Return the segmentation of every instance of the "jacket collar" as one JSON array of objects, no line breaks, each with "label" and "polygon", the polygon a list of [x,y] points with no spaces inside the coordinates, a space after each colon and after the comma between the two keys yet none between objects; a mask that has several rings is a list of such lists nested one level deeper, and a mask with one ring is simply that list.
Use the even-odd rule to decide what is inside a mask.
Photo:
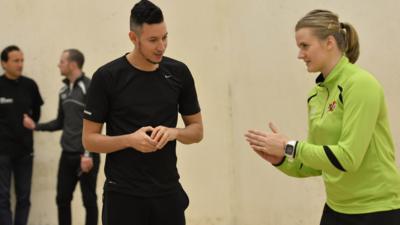
[{"label": "jacket collar", "polygon": [[344,68],[349,62],[348,58],[346,56],[342,56],[338,63],[337,63],[333,69],[328,75],[326,79],[324,78],[322,73],[317,77],[315,83],[321,86],[331,87],[330,86],[335,84],[339,80],[343,73],[342,72]]},{"label": "jacket collar", "polygon": [[[84,79],[85,75],[83,72],[75,81],[74,84],[74,86],[80,81],[83,79]],[[70,83],[70,81],[66,78],[61,81],[67,85],[71,84]]]}]

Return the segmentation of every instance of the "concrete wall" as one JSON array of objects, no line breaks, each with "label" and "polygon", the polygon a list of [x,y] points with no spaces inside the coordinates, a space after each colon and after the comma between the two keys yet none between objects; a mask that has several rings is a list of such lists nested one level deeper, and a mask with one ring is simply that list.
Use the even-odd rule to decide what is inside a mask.
[{"label": "concrete wall", "polygon": [[[329,9],[338,13],[342,21],[352,23],[359,32],[361,44],[361,54],[358,64],[375,74],[385,89],[393,134],[398,149],[400,132],[399,119],[400,109],[398,88],[399,80],[400,30],[398,26],[400,19],[400,2],[395,0],[374,1],[350,0],[324,1],[316,0],[291,1],[287,0],[201,0],[154,0],[163,8],[169,31],[169,47],[167,55],[186,62],[195,78],[204,118],[205,138],[200,144],[187,146],[179,145],[178,149],[181,180],[192,200],[187,213],[188,225],[255,225],[318,224],[325,197],[321,178],[294,179],[285,176],[256,156],[244,141],[243,134],[250,128],[267,129],[267,121],[274,121],[282,132],[293,138],[304,139],[307,131],[306,116],[306,98],[308,90],[312,87],[315,74],[308,74],[303,63],[296,59],[297,53],[293,28],[298,19],[311,10],[317,8]],[[0,49],[10,44],[18,44],[25,52],[25,73],[37,81],[45,101],[41,120],[46,121],[56,117],[57,95],[62,79],[56,66],[63,49],[74,47],[83,51],[87,59],[84,69],[89,76],[100,66],[134,48],[128,38],[128,21],[130,9],[136,1],[76,0],[0,0],[0,14],[1,28]],[[57,166],[60,154],[59,139],[61,133],[35,133],[35,156],[32,203],[30,225],[48,225],[57,223],[55,200],[55,189]],[[77,189],[73,203],[73,224],[84,224],[84,214],[80,194]],[[98,193],[100,206],[104,176],[102,171],[99,177]]]}]

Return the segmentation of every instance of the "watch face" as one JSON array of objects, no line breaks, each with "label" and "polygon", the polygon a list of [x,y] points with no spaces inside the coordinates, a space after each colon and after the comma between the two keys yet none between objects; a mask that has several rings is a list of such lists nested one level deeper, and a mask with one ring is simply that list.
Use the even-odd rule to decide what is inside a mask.
[{"label": "watch face", "polygon": [[286,145],[285,150],[285,154],[292,155],[294,150],[294,147],[291,145]]}]

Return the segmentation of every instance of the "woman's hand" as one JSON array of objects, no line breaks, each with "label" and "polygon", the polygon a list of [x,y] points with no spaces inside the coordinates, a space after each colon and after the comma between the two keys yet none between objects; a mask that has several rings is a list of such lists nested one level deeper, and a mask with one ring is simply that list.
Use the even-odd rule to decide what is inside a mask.
[{"label": "woman's hand", "polygon": [[284,135],[280,134],[278,130],[275,125],[269,122],[269,127],[272,132],[270,133],[265,132],[256,130],[250,130],[245,134],[246,140],[254,151],[264,159],[273,164],[277,164],[282,161],[285,155],[284,152],[285,146],[289,139]]}]

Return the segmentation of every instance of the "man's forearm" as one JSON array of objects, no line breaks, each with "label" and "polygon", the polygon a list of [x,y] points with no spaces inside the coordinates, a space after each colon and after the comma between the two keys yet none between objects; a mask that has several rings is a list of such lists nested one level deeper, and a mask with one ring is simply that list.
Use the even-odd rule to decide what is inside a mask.
[{"label": "man's forearm", "polygon": [[182,143],[185,144],[190,144],[200,142],[203,138],[203,129],[202,125],[198,124],[199,123],[195,123],[189,125],[184,128],[175,128],[178,129],[177,140]]},{"label": "man's forearm", "polygon": [[63,124],[61,120],[56,119],[46,123],[40,123],[36,124],[35,130],[40,131],[54,131],[61,130],[63,128]]},{"label": "man's forearm", "polygon": [[124,149],[128,147],[129,147],[126,140],[127,139],[127,135],[114,136],[108,136],[96,133],[91,133],[93,134],[83,134],[83,139],[82,137],[83,144],[85,148],[86,149],[91,152],[104,153],[110,153]]}]

